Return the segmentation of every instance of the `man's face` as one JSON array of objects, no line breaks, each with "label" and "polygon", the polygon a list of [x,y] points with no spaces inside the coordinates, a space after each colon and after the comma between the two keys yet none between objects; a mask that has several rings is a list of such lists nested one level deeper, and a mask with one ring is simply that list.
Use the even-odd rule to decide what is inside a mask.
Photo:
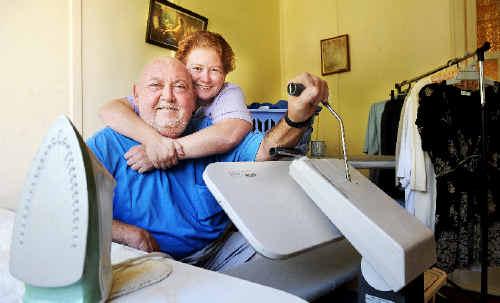
[{"label": "man's face", "polygon": [[172,138],[177,138],[182,134],[188,124],[195,107],[195,96],[190,75],[183,64],[175,59],[171,58],[161,58],[155,60],[144,68],[140,81],[134,87],[134,95],[135,101],[138,106],[140,117],[147,123],[157,130],[162,135]]}]

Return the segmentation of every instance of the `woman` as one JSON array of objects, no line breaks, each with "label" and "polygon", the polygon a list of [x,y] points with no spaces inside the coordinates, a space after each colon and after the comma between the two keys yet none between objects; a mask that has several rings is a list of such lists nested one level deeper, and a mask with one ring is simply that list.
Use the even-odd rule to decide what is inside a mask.
[{"label": "woman", "polygon": [[199,31],[188,36],[179,43],[179,48],[175,56],[185,64],[192,77],[195,90],[198,97],[199,113],[211,118],[214,125],[181,138],[173,139],[163,137],[139,118],[132,97],[110,101],[100,109],[100,117],[105,123],[115,130],[143,144],[132,148],[125,156],[130,167],[142,173],[148,171],[154,167],[164,169],[175,165],[179,159],[190,158],[196,158],[229,151],[239,143],[252,128],[252,116],[246,107],[243,92],[238,86],[225,82],[226,75],[234,69],[234,54],[230,46],[221,35],[207,31]]}]

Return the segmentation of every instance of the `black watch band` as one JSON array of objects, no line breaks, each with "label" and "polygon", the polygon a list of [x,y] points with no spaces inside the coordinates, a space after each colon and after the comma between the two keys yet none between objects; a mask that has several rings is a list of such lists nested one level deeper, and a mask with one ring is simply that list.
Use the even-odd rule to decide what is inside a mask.
[{"label": "black watch band", "polygon": [[287,112],[284,117],[285,122],[291,127],[298,128],[302,128],[310,125],[311,119],[312,121],[312,116],[306,120],[302,122],[295,122],[289,119],[288,114],[288,112]]}]

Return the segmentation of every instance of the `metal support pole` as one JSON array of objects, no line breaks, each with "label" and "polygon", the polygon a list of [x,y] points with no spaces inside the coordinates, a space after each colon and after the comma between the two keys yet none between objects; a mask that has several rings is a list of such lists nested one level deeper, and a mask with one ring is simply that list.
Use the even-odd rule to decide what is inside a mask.
[{"label": "metal support pole", "polygon": [[345,139],[345,133],[344,128],[343,121],[341,118],[333,109],[329,104],[325,102],[324,105],[332,114],[338,121],[340,125],[341,137],[343,151],[343,155],[345,164],[345,173],[346,179],[350,182],[351,182],[350,171],[349,171],[347,155],[347,151]]},{"label": "metal support pole", "polygon": [[490,44],[486,42],[483,46],[476,51],[479,65],[479,87],[480,91],[481,113],[481,175],[483,179],[482,186],[480,193],[480,210],[481,244],[481,252],[480,256],[481,264],[481,283],[480,302],[487,303],[488,291],[488,211],[488,148],[487,125],[488,116],[487,115],[487,106],[485,98],[484,71],[484,53],[490,48]]}]

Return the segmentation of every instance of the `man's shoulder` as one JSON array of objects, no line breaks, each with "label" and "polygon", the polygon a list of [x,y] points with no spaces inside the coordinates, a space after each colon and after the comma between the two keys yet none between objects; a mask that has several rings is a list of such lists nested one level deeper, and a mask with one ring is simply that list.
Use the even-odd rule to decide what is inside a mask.
[{"label": "man's shoulder", "polygon": [[261,132],[256,131],[252,131],[247,134],[243,139],[235,148],[228,152],[219,156],[217,161],[222,162],[238,162],[255,161],[257,154],[265,134]]},{"label": "man's shoulder", "polygon": [[112,137],[121,136],[120,134],[109,127],[105,127],[103,128],[92,135],[88,140],[94,140],[98,138],[108,138]]},{"label": "man's shoulder", "polygon": [[122,145],[134,145],[138,143],[132,139],[125,136],[112,129],[109,127],[105,127],[95,133],[87,139],[87,144],[92,147],[94,146],[111,145],[119,144]]}]

